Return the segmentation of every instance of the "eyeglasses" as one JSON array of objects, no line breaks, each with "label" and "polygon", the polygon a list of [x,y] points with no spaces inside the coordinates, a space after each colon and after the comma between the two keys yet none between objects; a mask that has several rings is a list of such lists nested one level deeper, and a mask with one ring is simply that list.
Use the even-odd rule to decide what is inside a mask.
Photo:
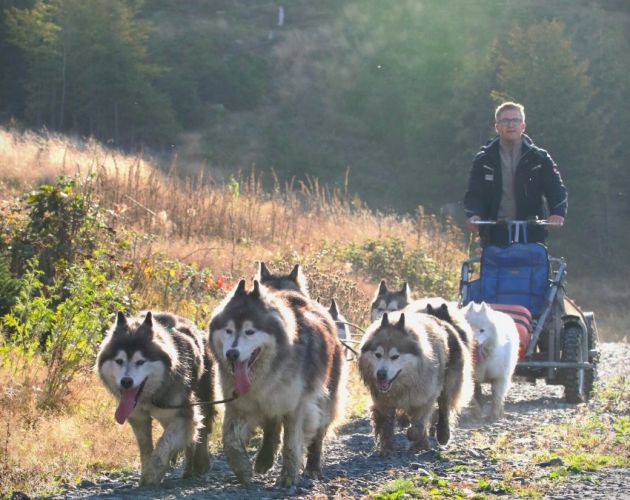
[{"label": "eyeglasses", "polygon": [[498,124],[503,125],[512,125],[516,126],[521,124],[523,122],[522,118],[502,118],[497,121]]}]

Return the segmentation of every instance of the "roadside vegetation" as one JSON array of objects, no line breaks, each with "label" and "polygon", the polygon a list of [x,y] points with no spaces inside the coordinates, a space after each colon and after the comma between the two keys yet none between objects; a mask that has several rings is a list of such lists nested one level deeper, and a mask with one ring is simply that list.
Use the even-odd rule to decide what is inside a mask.
[{"label": "roadside vegetation", "polygon": [[[224,184],[204,177],[181,179],[175,165],[164,174],[143,158],[122,156],[92,143],[74,143],[57,136],[14,135],[0,130],[0,138],[12,147],[0,150],[0,312],[0,493],[7,497],[15,490],[38,496],[54,493],[60,485],[102,476],[104,470],[122,474],[138,467],[137,449],[129,426],[117,426],[113,420],[114,404],[92,372],[95,353],[116,310],[134,313],[141,309],[168,310],[189,317],[204,329],[215,306],[241,277],[252,278],[261,259],[273,270],[289,270],[296,262],[304,266],[312,295],[328,305],[333,296],[349,322],[366,326],[371,295],[382,277],[395,287],[407,280],[416,296],[439,295],[452,299],[457,297],[459,266],[467,252],[462,232],[449,221],[425,214],[421,208],[409,217],[374,212],[342,188],[333,190],[316,181],[288,183],[264,179],[256,172],[234,175]],[[628,385],[622,380],[618,386],[602,387],[597,405],[585,411],[583,428],[602,433],[605,447],[595,450],[571,428],[545,430],[539,439],[565,432],[565,449],[555,451],[566,468],[627,466],[627,461],[613,460],[628,436]],[[366,391],[352,391],[347,415],[364,415],[370,402]],[[450,486],[433,477],[410,479],[412,487],[445,493]],[[604,410],[616,414],[622,407],[625,417],[615,420],[614,432],[596,425]],[[472,489],[505,487],[481,482]],[[363,387],[353,369],[354,387]],[[217,431],[211,446],[218,448]],[[531,457],[534,462],[548,457]],[[500,442],[497,451],[507,449]]]},{"label": "roadside vegetation", "polygon": [[[0,307],[2,311],[0,345],[0,490],[5,494],[17,490],[39,495],[51,492],[59,483],[75,481],[106,470],[137,467],[136,446],[128,426],[112,426],[113,404],[90,369],[105,329],[118,309],[133,314],[144,308],[172,311],[189,317],[204,329],[215,306],[241,277],[252,278],[261,259],[273,270],[289,270],[296,262],[304,266],[312,295],[328,306],[333,296],[350,322],[363,325],[377,280],[384,278],[395,287],[407,280],[418,294],[440,294],[454,299],[458,291],[458,262],[464,257],[459,231],[450,223],[418,212],[416,218],[374,213],[342,190],[330,190],[314,179],[307,183],[283,184],[273,178],[271,191],[264,191],[259,174],[234,175],[228,183],[216,183],[211,179],[180,179],[174,170],[164,174],[138,158],[117,156],[93,144],[64,143],[61,137],[13,136],[3,131],[2,139],[12,145],[0,160],[3,200],[0,206]],[[351,400],[351,412],[365,409],[365,401]]]}]

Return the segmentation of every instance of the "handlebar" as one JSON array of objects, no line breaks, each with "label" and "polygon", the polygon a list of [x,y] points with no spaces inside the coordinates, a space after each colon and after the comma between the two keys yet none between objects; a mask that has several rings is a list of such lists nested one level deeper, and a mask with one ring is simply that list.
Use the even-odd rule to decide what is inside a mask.
[{"label": "handlebar", "polygon": [[470,224],[475,225],[508,225],[521,226],[525,225],[550,226],[556,226],[560,227],[563,226],[563,223],[549,222],[548,220],[540,219],[533,219],[531,220],[501,220],[497,221],[493,220],[481,220],[469,221]]}]

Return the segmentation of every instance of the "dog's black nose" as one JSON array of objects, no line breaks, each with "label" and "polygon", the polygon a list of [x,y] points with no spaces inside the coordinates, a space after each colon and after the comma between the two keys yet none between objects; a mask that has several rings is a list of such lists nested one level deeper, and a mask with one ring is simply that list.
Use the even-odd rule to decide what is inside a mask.
[{"label": "dog's black nose", "polygon": [[388,376],[387,370],[383,369],[379,369],[377,372],[376,376],[378,381],[383,381],[387,380]]},{"label": "dog's black nose", "polygon": [[128,389],[132,387],[133,385],[133,379],[130,377],[123,377],[120,382],[120,384],[123,388]]},{"label": "dog's black nose", "polygon": [[229,349],[226,353],[226,357],[229,361],[234,362],[238,361],[239,357],[240,354],[238,349]]}]

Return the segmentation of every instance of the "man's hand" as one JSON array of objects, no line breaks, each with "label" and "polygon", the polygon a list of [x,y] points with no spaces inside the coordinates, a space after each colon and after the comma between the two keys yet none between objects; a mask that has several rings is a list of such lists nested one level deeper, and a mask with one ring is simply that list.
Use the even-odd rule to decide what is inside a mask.
[{"label": "man's hand", "polygon": [[547,221],[552,225],[548,226],[553,229],[557,228],[562,227],[565,218],[559,215],[550,215],[547,219]]},{"label": "man's hand", "polygon": [[471,232],[473,232],[477,230],[477,225],[473,223],[481,220],[479,216],[475,215],[472,215],[467,221],[466,225],[467,229]]}]

